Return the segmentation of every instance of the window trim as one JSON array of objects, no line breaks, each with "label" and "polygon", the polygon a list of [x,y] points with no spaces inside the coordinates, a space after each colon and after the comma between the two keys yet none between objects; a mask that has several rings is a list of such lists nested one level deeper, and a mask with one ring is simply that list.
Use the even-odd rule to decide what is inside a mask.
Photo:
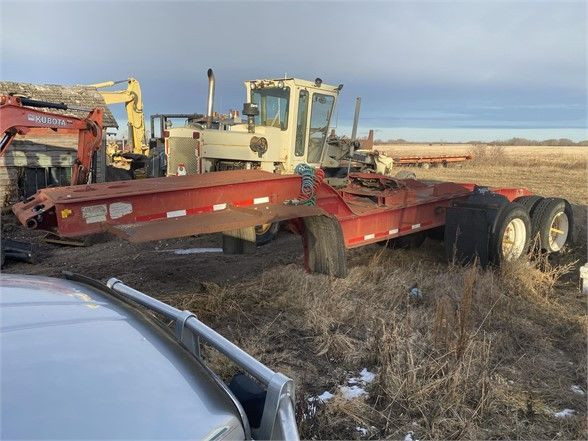
[{"label": "window trim", "polygon": [[[251,89],[250,103],[255,103],[253,98],[255,93],[259,93],[260,101],[258,105],[260,110],[260,114],[255,119],[259,118],[260,123],[255,125],[263,127],[272,127],[261,124],[261,117],[265,107],[267,107],[267,95],[265,95],[266,100],[262,100],[261,97],[262,97],[261,92],[264,90],[272,89],[279,90],[283,90],[287,93],[285,98],[287,103],[284,115],[284,127],[273,127],[275,128],[280,128],[281,131],[285,131],[288,130],[289,124],[290,114],[291,94],[291,90],[290,86],[285,86],[283,89],[276,86],[260,89]],[[281,98],[274,95],[269,95],[274,98],[281,99]],[[267,109],[265,111],[267,114]],[[265,103],[261,104],[265,101]]]},{"label": "window trim", "polygon": [[[309,113],[310,93],[305,89],[300,89],[298,97],[298,102],[296,127],[295,138],[295,148],[294,153],[295,157],[304,157],[307,149],[307,143],[308,121]],[[300,128],[299,125],[302,118],[304,120],[304,125],[302,129],[302,139],[301,143],[302,149],[299,154],[298,147],[298,132]],[[306,97],[306,102],[304,110],[304,116],[300,119],[300,103],[303,93]]]},{"label": "window trim", "polygon": [[[336,100],[335,96],[318,92],[313,92],[311,102],[312,102],[310,114],[310,118],[308,127],[309,135],[308,140],[308,144],[310,144],[310,131],[312,128],[312,121],[314,110],[314,97],[317,95],[327,98],[331,98],[332,100],[328,116],[327,125],[325,133],[323,138],[323,142],[321,147],[320,158],[318,158],[318,161],[312,163],[320,163],[322,160],[324,155],[325,149],[326,140],[328,136],[328,130],[330,126],[333,112]],[[307,162],[311,163],[310,162],[310,160],[307,156]],[[310,151],[307,152],[310,153]]]}]

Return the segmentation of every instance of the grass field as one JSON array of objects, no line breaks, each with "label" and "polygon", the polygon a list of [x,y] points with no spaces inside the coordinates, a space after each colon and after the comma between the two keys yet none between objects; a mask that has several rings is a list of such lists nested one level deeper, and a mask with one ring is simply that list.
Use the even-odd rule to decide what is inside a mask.
[{"label": "grass field", "polygon": [[[276,240],[250,256],[182,255],[161,251],[179,247],[219,246],[219,236],[204,236],[136,245],[116,240],[95,244],[91,249],[54,247],[39,243],[44,256],[38,265],[12,264],[6,271],[53,275],[65,269],[99,279],[116,278],[183,309],[187,309],[274,369],[293,377],[297,385],[297,412],[301,437],[309,439],[587,439],[587,298],[579,292],[578,267],[586,261],[586,148],[562,148],[512,147],[489,159],[475,161],[458,168],[412,169],[420,178],[475,182],[488,185],[525,186],[538,194],[568,197],[579,221],[576,244],[556,259],[534,259],[487,270],[446,264],[441,243],[429,239],[417,250],[394,250],[377,244],[349,251],[350,276],[344,280],[306,273],[301,266],[302,247],[296,237],[283,231]],[[377,146],[395,157],[419,153],[453,154],[473,147],[403,146]],[[205,351],[210,362],[228,379],[234,369],[212,350]],[[18,238],[24,232],[14,225],[2,233]]]},{"label": "grass field", "polygon": [[[281,266],[264,272],[256,280],[227,287],[207,285],[201,298],[188,299],[181,307],[199,310],[208,320],[219,323],[218,310],[230,311],[231,321],[239,342],[257,356],[295,378],[299,387],[299,409],[301,434],[308,438],[402,438],[413,432],[414,438],[467,439],[586,439],[586,336],[587,322],[585,297],[578,293],[577,266],[586,260],[586,205],[588,198],[586,167],[588,148],[511,147],[487,153],[484,160],[475,147],[377,146],[391,155],[479,153],[476,160],[461,167],[416,169],[418,178],[475,182],[485,185],[525,186],[537,194],[569,198],[579,222],[575,231],[579,244],[556,261],[525,262],[494,270],[446,266],[438,243],[429,242],[419,250],[397,251],[376,245],[350,252],[351,274],[345,281],[305,273],[296,265]],[[365,368],[377,375],[371,384],[357,383],[358,373]],[[368,394],[349,400],[344,396],[355,387],[363,387]],[[326,391],[335,396],[315,408],[316,398]],[[574,416],[562,417],[564,409],[571,409]]]},{"label": "grass field", "polygon": [[417,177],[459,181],[475,182],[481,185],[493,185],[524,186],[533,192],[546,196],[557,196],[567,198],[571,203],[588,205],[588,147],[553,147],[515,146],[500,148],[496,151],[492,151],[492,147],[486,147],[486,157],[477,159],[476,155],[485,149],[472,145],[408,144],[406,145],[378,145],[374,148],[392,157],[420,155],[453,155],[472,154],[475,160],[460,167],[453,166],[446,168],[417,169]]},{"label": "grass field", "polygon": [[474,182],[480,185],[525,187],[535,194],[565,198],[573,205],[576,221],[574,234],[585,258],[588,193],[588,147],[569,146],[565,147],[511,146],[503,147],[480,146],[465,144],[451,145],[431,144],[408,144],[404,145],[378,145],[374,148],[391,157],[435,155],[458,155],[471,154],[475,159],[448,167],[432,167],[428,169],[417,167],[408,167],[400,168],[415,172],[417,178],[461,182]]}]

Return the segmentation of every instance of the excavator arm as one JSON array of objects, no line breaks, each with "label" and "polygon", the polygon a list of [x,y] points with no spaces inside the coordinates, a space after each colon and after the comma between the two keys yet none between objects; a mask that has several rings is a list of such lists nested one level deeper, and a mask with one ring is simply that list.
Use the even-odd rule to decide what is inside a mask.
[{"label": "excavator arm", "polygon": [[128,78],[127,80],[115,81],[110,81],[87,85],[90,87],[101,89],[113,86],[127,82],[127,89],[118,91],[108,91],[98,90],[107,104],[125,103],[127,115],[129,136],[131,140],[133,148],[133,153],[147,155],[148,151],[148,146],[146,142],[145,129],[145,122],[143,110],[143,104],[140,84],[135,78]]},{"label": "excavator arm", "polygon": [[0,142],[0,157],[3,156],[17,134],[24,135],[29,132],[31,128],[49,128],[57,131],[65,129],[78,130],[79,135],[78,142],[77,157],[72,170],[72,185],[87,183],[91,167],[93,153],[100,148],[102,137],[103,110],[99,108],[93,109],[85,119],[57,114],[35,109],[30,107],[48,107],[67,110],[68,106],[64,104],[51,103],[10,96],[0,96],[0,131],[1,135]]}]

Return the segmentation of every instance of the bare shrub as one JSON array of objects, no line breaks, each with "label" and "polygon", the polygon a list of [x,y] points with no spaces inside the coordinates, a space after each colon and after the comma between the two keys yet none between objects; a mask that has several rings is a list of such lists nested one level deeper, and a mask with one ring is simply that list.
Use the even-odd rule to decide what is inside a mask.
[{"label": "bare shrub", "polygon": [[472,160],[474,164],[485,165],[504,165],[507,158],[505,146],[501,145],[475,144],[468,149],[467,154],[472,156]]},{"label": "bare shrub", "polygon": [[487,162],[497,164],[504,164],[505,160],[507,159],[505,147],[502,145],[497,145],[495,144],[488,147],[488,151],[486,157]]},{"label": "bare shrub", "polygon": [[486,163],[487,153],[487,145],[483,144],[473,144],[467,151],[468,155],[472,156],[472,162],[478,164],[482,164]]}]

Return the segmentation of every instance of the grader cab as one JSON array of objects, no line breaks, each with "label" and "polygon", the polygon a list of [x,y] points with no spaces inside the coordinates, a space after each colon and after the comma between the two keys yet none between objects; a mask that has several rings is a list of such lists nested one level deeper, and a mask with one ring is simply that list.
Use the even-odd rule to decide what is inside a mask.
[{"label": "grader cab", "polygon": [[298,164],[323,165],[330,160],[324,155],[329,126],[338,95],[343,87],[324,84],[318,77],[314,82],[295,78],[265,79],[245,81],[246,99],[243,109],[244,123],[234,111],[230,118],[219,118],[214,111],[214,74],[208,70],[209,83],[207,113],[201,118],[189,121],[184,127],[167,127],[163,134],[166,159],[165,175],[198,174],[208,172],[241,169],[256,169],[277,173],[292,173]]}]

